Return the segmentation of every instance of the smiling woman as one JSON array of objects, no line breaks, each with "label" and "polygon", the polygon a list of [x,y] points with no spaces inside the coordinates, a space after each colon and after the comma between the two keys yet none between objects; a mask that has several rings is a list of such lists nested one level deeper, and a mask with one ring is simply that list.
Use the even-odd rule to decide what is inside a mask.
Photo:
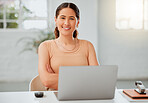
[{"label": "smiling woman", "polygon": [[48,88],[55,89],[57,90],[58,88],[58,79],[59,67],[62,66],[82,66],[95,65],[99,65],[97,60],[95,50],[93,44],[90,42],[85,40],[81,40],[77,38],[78,34],[77,30],[80,20],[80,16],[78,7],[75,4],[71,3],[63,3],[57,8],[55,18],[56,27],[55,30],[55,35],[56,39],[54,40],[48,40],[40,44],[38,52],[39,58],[39,64],[38,69],[40,78],[44,86]]},{"label": "smiling woman", "polygon": [[[67,36],[71,37],[69,38],[73,37],[73,35],[75,35],[74,38],[76,38],[76,33],[74,34],[72,33],[74,32],[76,27],[78,27],[79,21],[75,16],[75,12],[70,8],[65,8],[61,10],[59,16],[57,17],[55,17],[55,21],[58,29],[60,32],[61,37],[60,35],[61,38],[63,36],[61,35]],[[73,39],[73,44],[74,44],[73,46],[69,46],[68,48],[68,46],[65,42],[65,44],[62,43],[60,39],[57,39],[58,44],[60,44],[62,45],[60,46],[64,48],[62,49],[71,50],[75,49],[76,45],[76,43],[77,39],[75,39],[71,38]]]},{"label": "smiling woman", "polygon": [[57,18],[56,16],[55,19],[56,25],[59,31],[61,31],[61,35],[69,35],[69,34],[73,35],[73,31],[74,32],[76,27],[78,27],[79,21],[79,19],[75,17],[75,12],[72,12],[74,11],[70,8],[64,8],[66,9],[62,9],[60,12],[60,14]]}]

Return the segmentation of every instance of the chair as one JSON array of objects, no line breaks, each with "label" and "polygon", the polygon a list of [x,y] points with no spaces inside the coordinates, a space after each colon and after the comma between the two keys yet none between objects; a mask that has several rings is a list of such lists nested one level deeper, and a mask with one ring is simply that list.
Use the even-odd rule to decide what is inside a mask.
[{"label": "chair", "polygon": [[29,91],[47,91],[47,88],[41,83],[39,75],[35,76],[30,82],[29,87]]}]

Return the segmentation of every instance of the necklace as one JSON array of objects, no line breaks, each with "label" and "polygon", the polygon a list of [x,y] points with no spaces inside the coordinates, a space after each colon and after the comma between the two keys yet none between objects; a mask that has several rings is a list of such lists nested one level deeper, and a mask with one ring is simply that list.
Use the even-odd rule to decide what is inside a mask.
[{"label": "necklace", "polygon": [[73,48],[72,49],[68,49],[63,46],[62,43],[60,43],[59,39],[57,40],[58,44],[60,44],[60,46],[64,49],[68,51],[71,51],[75,49],[77,44],[77,39],[75,39],[75,44]]}]

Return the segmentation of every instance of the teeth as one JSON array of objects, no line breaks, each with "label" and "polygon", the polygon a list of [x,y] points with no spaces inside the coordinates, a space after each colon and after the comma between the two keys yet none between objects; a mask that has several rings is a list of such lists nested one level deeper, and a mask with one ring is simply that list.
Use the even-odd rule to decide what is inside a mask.
[{"label": "teeth", "polygon": [[63,29],[67,29],[67,30],[71,28],[65,28]]}]

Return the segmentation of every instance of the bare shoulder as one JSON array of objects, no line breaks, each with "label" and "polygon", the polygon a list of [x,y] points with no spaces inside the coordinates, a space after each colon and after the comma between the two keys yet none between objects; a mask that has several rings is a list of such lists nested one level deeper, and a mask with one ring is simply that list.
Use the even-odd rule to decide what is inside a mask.
[{"label": "bare shoulder", "polygon": [[44,46],[48,47],[52,44],[50,43],[53,43],[54,40],[47,40],[43,42],[38,46],[41,47],[46,47]]},{"label": "bare shoulder", "polygon": [[81,39],[78,40],[82,41],[80,42],[86,45],[87,46],[93,46],[93,45],[90,41]]}]

